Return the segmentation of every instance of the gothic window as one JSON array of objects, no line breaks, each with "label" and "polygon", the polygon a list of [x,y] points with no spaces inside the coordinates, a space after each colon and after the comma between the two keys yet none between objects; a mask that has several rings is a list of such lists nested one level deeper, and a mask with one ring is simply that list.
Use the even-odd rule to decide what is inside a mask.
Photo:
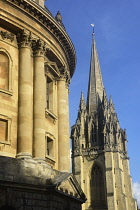
[{"label": "gothic window", "polygon": [[6,90],[10,89],[9,88],[9,59],[6,53],[2,51],[0,51],[0,88]]},{"label": "gothic window", "polygon": [[97,143],[97,136],[96,131],[97,133],[96,125],[92,125],[91,134],[91,142],[92,146],[95,146]]},{"label": "gothic window", "polygon": [[94,164],[94,165],[91,172],[91,203],[93,207],[105,207],[106,205],[106,196],[105,181],[103,172],[101,168],[98,164]]},{"label": "gothic window", "polygon": [[54,111],[52,110],[53,108],[53,81],[51,79],[51,77],[50,79],[47,75],[46,78],[46,105],[47,109],[51,110],[49,111]]}]

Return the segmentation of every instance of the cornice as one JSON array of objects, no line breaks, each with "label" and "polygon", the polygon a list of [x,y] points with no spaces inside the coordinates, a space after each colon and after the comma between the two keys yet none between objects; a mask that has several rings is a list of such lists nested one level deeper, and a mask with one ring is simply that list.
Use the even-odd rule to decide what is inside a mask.
[{"label": "cornice", "polygon": [[64,51],[66,55],[70,69],[70,74],[72,78],[75,69],[76,61],[76,55],[73,43],[72,42],[65,30],[62,27],[54,18],[48,11],[41,7],[35,2],[31,0],[5,0],[6,2],[19,9],[23,12],[27,14],[29,16],[33,18],[48,31],[55,37],[60,44]]}]

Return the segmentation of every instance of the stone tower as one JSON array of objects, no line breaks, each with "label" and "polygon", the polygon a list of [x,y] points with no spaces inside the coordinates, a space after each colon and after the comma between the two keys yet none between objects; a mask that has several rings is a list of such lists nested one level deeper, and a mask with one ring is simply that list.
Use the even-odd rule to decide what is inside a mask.
[{"label": "stone tower", "polygon": [[91,58],[87,102],[85,103],[83,92],[81,96],[77,119],[75,124],[72,128],[71,136],[72,140],[72,166],[73,172],[84,192],[87,198],[87,202],[83,205],[83,209],[94,210],[100,209],[101,210],[137,210],[137,205],[135,199],[133,198],[132,191],[131,178],[129,170],[129,161],[126,143],[127,142],[126,131],[121,129],[111,96],[109,102],[104,88],[96,47],[93,33],[92,42]]}]

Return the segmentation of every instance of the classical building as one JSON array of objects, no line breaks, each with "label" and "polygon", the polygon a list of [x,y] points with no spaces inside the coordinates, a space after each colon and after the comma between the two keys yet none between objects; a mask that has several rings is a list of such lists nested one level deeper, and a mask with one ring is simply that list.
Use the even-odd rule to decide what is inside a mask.
[{"label": "classical building", "polygon": [[72,129],[71,135],[72,141],[72,154],[73,172],[84,192],[87,198],[86,202],[83,206],[83,210],[137,210],[137,205],[132,193],[132,189],[131,178],[129,168],[129,161],[126,143],[127,142],[126,131],[121,128],[115,111],[113,102],[111,96],[109,102],[108,100],[103,83],[95,42],[93,33],[93,38],[91,56],[90,71],[88,89],[87,103],[85,103],[84,97],[82,92],[81,96],[78,114],[76,122]]},{"label": "classical building", "polygon": [[48,9],[44,5],[44,0],[0,0],[0,210],[8,209],[23,210],[44,210],[46,209],[53,210],[57,209],[62,210],[81,210],[81,204],[85,201],[85,197],[79,185],[74,177],[70,172],[70,164],[69,125],[68,102],[68,86],[75,69],[75,49],[68,35],[65,30],[59,11],[54,19]]}]

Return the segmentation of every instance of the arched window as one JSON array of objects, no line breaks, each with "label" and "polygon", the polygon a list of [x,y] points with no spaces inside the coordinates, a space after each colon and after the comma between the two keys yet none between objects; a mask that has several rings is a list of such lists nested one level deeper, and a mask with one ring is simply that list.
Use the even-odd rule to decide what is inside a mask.
[{"label": "arched window", "polygon": [[9,90],[9,59],[6,53],[2,51],[0,51],[0,88],[5,90]]},{"label": "arched window", "polygon": [[97,129],[96,124],[93,124],[91,130],[91,144],[92,146],[96,146],[97,144]]},{"label": "arched window", "polygon": [[92,169],[91,174],[91,185],[90,183],[91,191],[91,205],[95,208],[106,208],[106,195],[105,178],[103,172],[103,171],[99,165],[95,163]]}]

